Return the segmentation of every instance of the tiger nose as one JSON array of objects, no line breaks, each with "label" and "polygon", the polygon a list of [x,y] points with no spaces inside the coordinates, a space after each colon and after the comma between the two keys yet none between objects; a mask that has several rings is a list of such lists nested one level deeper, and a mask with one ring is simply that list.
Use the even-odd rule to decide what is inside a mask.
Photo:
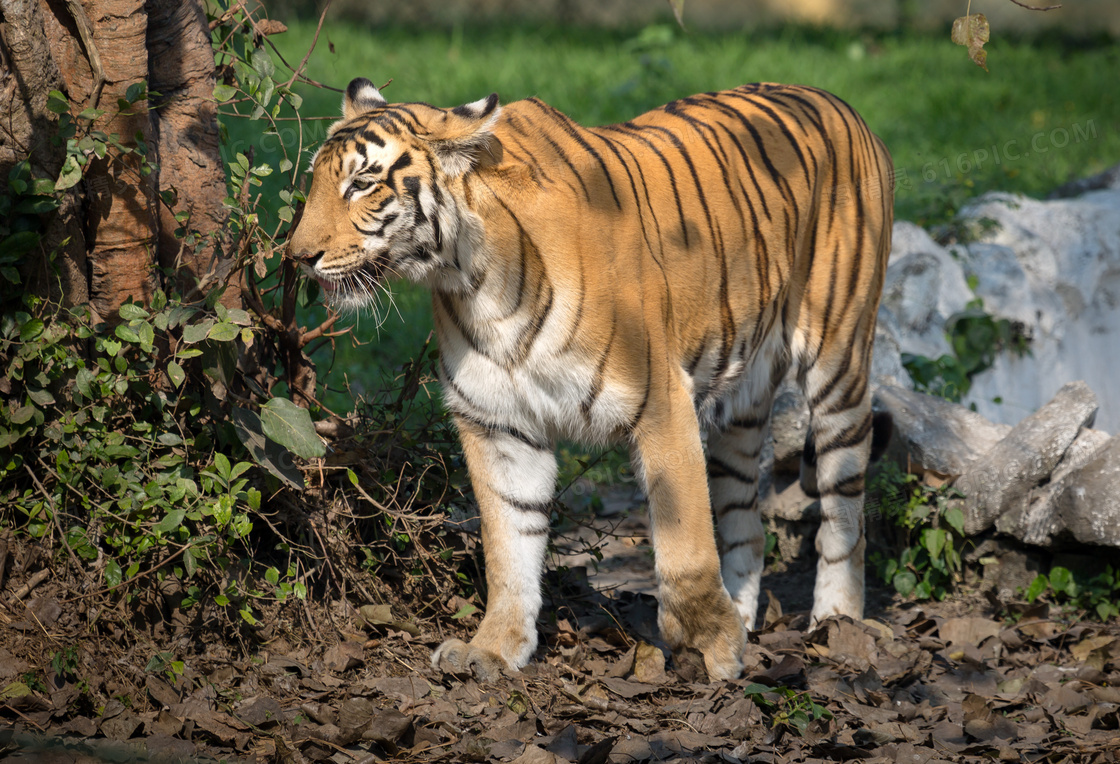
[{"label": "tiger nose", "polygon": [[313,267],[326,251],[322,250],[296,249],[289,248],[288,253],[291,258],[296,261]]}]

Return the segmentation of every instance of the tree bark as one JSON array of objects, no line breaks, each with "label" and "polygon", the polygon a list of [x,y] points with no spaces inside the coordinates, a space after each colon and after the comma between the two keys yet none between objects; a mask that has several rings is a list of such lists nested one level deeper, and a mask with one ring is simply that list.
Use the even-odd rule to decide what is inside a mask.
[{"label": "tree bark", "polygon": [[[35,176],[56,178],[65,158],[65,146],[51,144],[50,137],[57,135],[57,119],[46,107],[49,90],[58,89],[70,99],[73,115],[93,105],[105,111],[93,127],[118,137],[123,147],[146,150],[121,155],[113,149],[104,160],[91,155],[82,182],[72,190],[44,238],[47,249],[66,243],[60,264],[61,278],[53,278],[40,262],[38,290],[69,304],[89,303],[95,321],[115,321],[121,304],[130,300],[147,302],[160,282],[159,265],[179,273],[171,286],[187,296],[202,277],[221,283],[231,268],[222,199],[226,196],[224,168],[220,160],[217,116],[212,97],[216,69],[202,0],[0,0],[0,97],[11,115],[0,128],[0,170],[4,171],[30,154]],[[158,96],[121,111],[118,105],[130,85],[145,80]],[[199,242],[177,238],[175,214],[184,209],[191,214],[186,226],[202,234]],[[239,282],[228,287],[222,301],[228,308],[241,306]],[[178,196],[174,207],[161,207],[157,192],[174,188]],[[99,59],[101,76],[90,61]]]},{"label": "tree bark", "polygon": [[[92,157],[83,177],[86,196],[86,225],[90,268],[89,303],[95,320],[115,321],[120,305],[131,299],[146,303],[158,285],[154,271],[157,227],[154,175],[144,173],[144,157],[136,152],[121,156],[111,152],[104,160]],[[117,134],[122,145],[132,148],[150,144],[152,131],[146,101],[140,101],[127,111],[118,112],[118,99],[124,99],[128,86],[148,78],[146,43],[147,17],[142,0],[85,0],[81,2],[106,79],[95,105],[97,79],[90,65],[91,52],[86,50],[77,28],[79,22],[61,0],[46,0],[53,14],[54,30],[48,18],[48,35],[72,103],[77,111],[96,105],[107,112],[94,125],[107,134]]]},{"label": "tree bark", "polygon": [[[65,146],[51,144],[49,137],[57,133],[58,117],[46,108],[49,91],[65,89],[65,84],[47,41],[44,14],[38,0],[0,0],[0,114],[5,115],[0,121],[0,182],[6,181],[11,167],[28,157],[35,177],[56,179],[65,160]],[[25,263],[21,275],[30,292],[70,306],[87,302],[89,297],[85,237],[81,219],[81,202],[76,188],[65,195],[58,213],[49,220],[42,238],[42,256]],[[46,255],[57,250],[57,276]]]},{"label": "tree bark", "polygon": [[[159,191],[175,189],[177,201],[173,208],[161,205],[159,217],[159,264],[179,274],[177,287],[184,295],[208,275],[224,283],[233,264],[227,253],[231,243],[225,228],[228,215],[221,202],[227,196],[225,172],[220,159],[217,113],[214,100],[215,66],[208,25],[202,7],[196,3],[184,3],[179,0],[148,0],[148,42],[150,89],[160,94],[153,99],[153,120],[159,159]],[[182,210],[189,213],[188,227],[203,236],[204,247],[187,246],[173,234],[180,225],[173,216]],[[241,280],[231,282],[220,300],[227,307],[241,307]]]}]

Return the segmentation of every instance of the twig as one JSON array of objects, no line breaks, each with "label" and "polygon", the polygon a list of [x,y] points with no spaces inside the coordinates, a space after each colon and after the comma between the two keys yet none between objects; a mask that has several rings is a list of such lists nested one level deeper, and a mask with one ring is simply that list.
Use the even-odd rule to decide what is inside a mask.
[{"label": "twig", "polygon": [[326,15],[330,9],[332,0],[327,0],[321,13],[316,30],[309,48],[300,63],[298,67],[294,70],[292,75],[282,88],[290,88],[294,81],[299,76],[306,65],[309,58],[316,46]]},{"label": "twig", "polygon": [[9,704],[5,704],[2,709],[12,711],[28,723],[32,725],[42,732],[46,732],[46,728],[45,728],[23,713]]},{"label": "twig", "polygon": [[67,7],[78,29],[79,36],[85,48],[95,83],[90,104],[92,108],[97,108],[102,91],[106,81],[106,75],[96,45],[94,44],[92,32],[89,20],[79,0],[66,0]]},{"label": "twig", "polygon": [[5,577],[5,572],[7,560],[9,553],[9,549],[8,540],[5,538],[0,538],[0,590],[2,590]]},{"label": "twig", "polygon": [[1026,9],[1034,11],[1047,11],[1059,9],[1063,6],[1060,4],[1043,7],[1032,6],[1018,0],[1009,0],[1014,4]]},{"label": "twig", "polygon": [[[60,538],[68,553],[76,569],[80,571],[82,567],[81,563],[71,547],[67,539],[57,515],[57,507],[48,509]],[[29,465],[25,462],[23,466],[49,505],[54,503],[53,502],[50,494],[32,471]],[[38,462],[43,463],[40,457]]]},{"label": "twig", "polygon": [[20,601],[29,594],[36,587],[44,581],[50,574],[49,568],[44,568],[31,576],[31,578],[18,590],[13,594],[13,601]]},{"label": "twig", "polygon": [[60,604],[69,604],[95,596],[109,593],[118,588],[126,586],[157,571],[184,553],[191,546],[188,544],[182,546],[175,552],[154,565],[147,570],[138,573],[134,576],[128,579],[123,581],[115,587],[106,587],[100,590],[88,593],[82,594],[60,601]]}]

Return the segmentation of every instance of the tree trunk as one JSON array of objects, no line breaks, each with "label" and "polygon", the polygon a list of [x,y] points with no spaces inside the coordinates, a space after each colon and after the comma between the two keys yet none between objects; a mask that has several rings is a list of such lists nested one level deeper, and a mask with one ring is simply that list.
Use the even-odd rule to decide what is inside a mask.
[{"label": "tree trunk", "polygon": [[[215,278],[222,284],[233,263],[226,255],[231,242],[224,226],[228,215],[221,202],[227,196],[224,170],[220,161],[218,124],[213,92],[216,83],[214,59],[206,17],[200,4],[171,0],[148,0],[149,89],[160,94],[154,100],[152,113],[159,159],[159,191],[174,190],[178,201],[172,208],[161,204],[159,220],[159,264],[179,274],[177,289],[186,295],[200,279]],[[188,226],[207,240],[207,246],[199,250],[183,244],[173,233],[180,225],[173,216],[182,211],[189,212]],[[241,307],[240,280],[232,281],[220,300],[227,307]]]},{"label": "tree trunk", "polygon": [[[33,176],[52,179],[58,176],[65,158],[65,146],[53,145],[49,137],[57,133],[58,117],[47,109],[48,92],[66,87],[47,41],[44,15],[38,0],[0,0],[0,110],[5,117],[0,123],[0,183],[5,182],[13,166],[29,156]],[[87,302],[89,297],[85,237],[82,221],[81,200],[77,189],[72,189],[64,198],[58,215],[52,217],[43,236],[44,251],[60,250],[57,262],[58,276],[54,276],[45,257],[23,264],[22,275],[31,292],[70,306]]]},{"label": "tree trunk", "polygon": [[[45,239],[49,246],[70,238],[60,262],[62,275],[55,290],[67,305],[88,302],[96,320],[115,321],[120,305],[128,300],[147,301],[161,281],[158,266],[175,270],[173,288],[187,295],[202,276],[229,270],[221,200],[227,195],[218,144],[218,126],[212,96],[216,69],[202,0],[0,0],[0,34],[5,72],[11,75],[0,81],[0,94],[12,104],[11,135],[0,138],[0,171],[30,154],[36,177],[57,177],[66,150],[50,144],[49,137],[57,134],[57,119],[45,108],[49,90],[59,89],[70,99],[73,115],[93,105],[105,111],[94,128],[117,136],[124,147],[145,149],[120,156],[112,150],[104,160],[91,156],[83,178]],[[147,80],[158,101],[140,101],[122,112],[118,105],[130,85]],[[186,226],[202,234],[199,244],[176,237],[176,212],[190,212]],[[240,287],[235,283],[222,298],[227,307],[240,306]],[[157,193],[174,188],[178,195],[173,207],[162,206]],[[49,293],[50,279],[37,288]]]}]

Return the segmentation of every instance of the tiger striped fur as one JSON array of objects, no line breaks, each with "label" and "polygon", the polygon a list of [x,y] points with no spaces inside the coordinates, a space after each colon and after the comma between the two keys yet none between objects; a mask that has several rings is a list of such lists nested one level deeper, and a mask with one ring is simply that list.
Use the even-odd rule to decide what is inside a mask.
[{"label": "tiger striped fur", "polygon": [[620,124],[586,129],[536,98],[499,106],[496,95],[449,110],[418,103],[388,104],[368,80],[357,79],[347,88],[342,115],[317,155],[308,200],[289,247],[336,306],[362,306],[385,276],[400,274],[432,290],[444,396],[457,425],[480,509],[489,605],[473,640],[444,642],[432,659],[486,679],[526,664],[536,649],[540,587],[557,467],[552,447],[558,438],[595,442],[625,441],[648,498],[660,596],[659,624],[668,644],[699,648],[713,680],[739,675],[746,630],[753,627],[763,561],[764,531],[757,505],[758,465],[775,388],[792,364],[810,406],[823,520],[815,543],[819,554],[813,618],[863,614],[863,494],[871,427],[869,375],[875,320],[890,246],[893,194],[890,154],[848,104],[810,87],[757,84],[684,98]]}]

